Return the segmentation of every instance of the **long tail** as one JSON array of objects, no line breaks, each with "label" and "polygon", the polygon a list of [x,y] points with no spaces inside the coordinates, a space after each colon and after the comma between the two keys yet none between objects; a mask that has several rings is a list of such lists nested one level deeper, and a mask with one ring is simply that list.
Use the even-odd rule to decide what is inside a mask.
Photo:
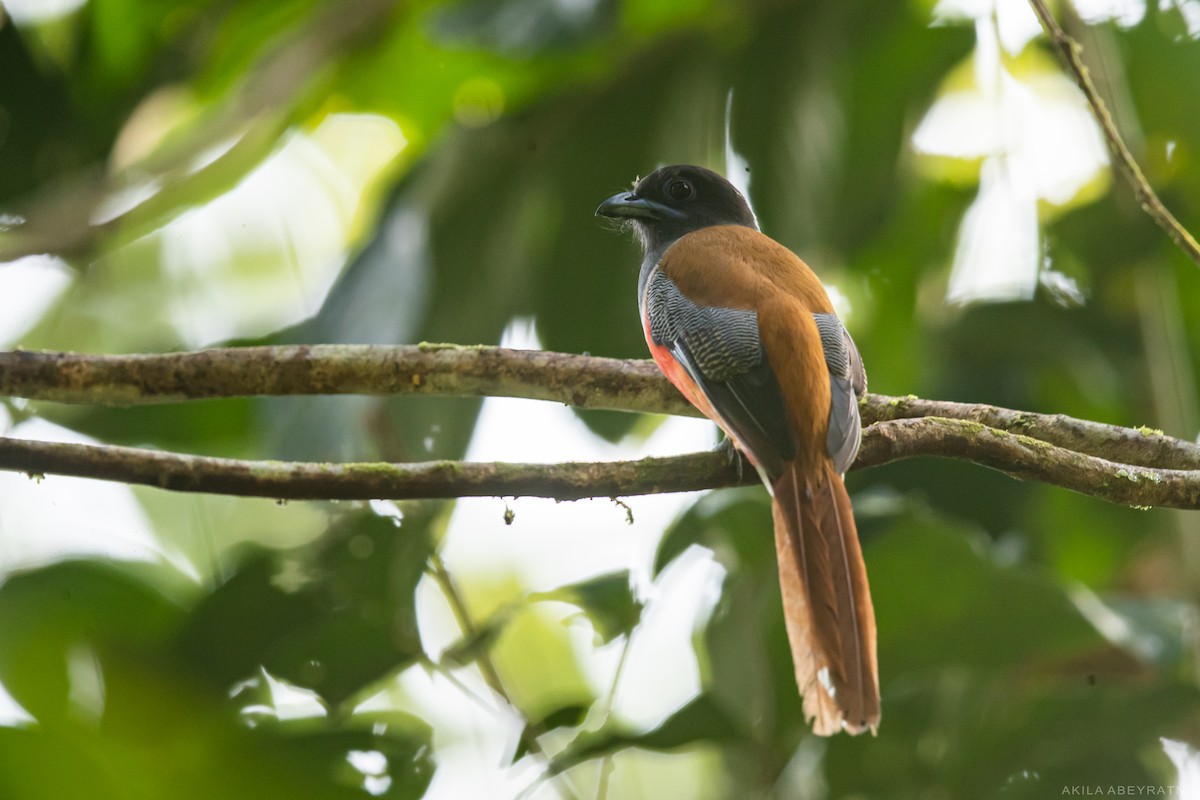
[{"label": "long tail", "polygon": [[827,461],[814,470],[804,471],[796,461],[773,483],[775,535],[784,612],[798,686],[803,697],[804,711],[818,735],[830,735],[844,729],[854,735],[868,729],[874,732],[880,719],[875,621],[865,569],[848,494],[832,463]]}]

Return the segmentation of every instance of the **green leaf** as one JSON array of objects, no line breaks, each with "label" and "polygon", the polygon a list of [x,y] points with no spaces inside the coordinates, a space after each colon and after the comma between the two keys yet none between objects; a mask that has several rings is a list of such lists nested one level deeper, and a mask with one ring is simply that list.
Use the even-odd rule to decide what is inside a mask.
[{"label": "green leaf", "polygon": [[41,69],[16,26],[7,16],[0,20],[0,73],[6,77],[0,84],[0,160],[5,166],[0,172],[0,209],[10,210],[10,203],[34,191],[43,182],[56,177],[59,170],[66,171],[83,160],[87,145],[80,140],[87,135],[70,122],[72,115],[65,86],[61,80],[48,71]]},{"label": "green leaf", "polygon": [[147,565],[112,564],[100,561],[77,561],[63,563],[8,578],[0,588],[0,682],[25,709],[44,723],[61,719],[70,711],[70,661],[100,659],[114,652],[138,655],[151,663],[165,656],[167,639],[181,619],[183,610],[142,578],[150,572]]},{"label": "green leaf", "polygon": [[262,452],[257,439],[263,400],[235,398],[192,402],[186,405],[169,404],[122,408],[101,406],[83,407],[46,404],[37,408],[40,416],[107,443],[143,447],[150,443],[163,449],[198,455],[208,455],[231,458],[250,458]]},{"label": "green leaf", "polygon": [[436,770],[432,755],[432,728],[420,718],[399,711],[356,714],[340,729],[332,729],[322,720],[298,720],[268,725],[264,735],[276,737],[278,745],[312,781],[326,784],[332,781],[347,790],[359,790],[363,795],[405,800],[416,800],[424,795]]},{"label": "green leaf", "polygon": [[261,666],[294,684],[314,690],[329,703],[336,706],[383,676],[410,664],[422,654],[416,621],[414,592],[433,546],[426,529],[397,526],[391,519],[363,511],[346,514],[329,533],[315,562],[306,566],[297,558],[286,559],[262,551],[248,559],[229,580],[200,602],[189,617],[179,647],[213,679],[224,686],[251,675]]},{"label": "green leaf", "polygon": [[477,659],[494,645],[512,615],[514,609],[510,606],[503,607],[495,612],[481,625],[476,625],[472,635],[464,637],[444,650],[440,659],[442,663],[451,666],[463,666]]},{"label": "green leaf", "polygon": [[546,730],[551,730],[561,727],[575,727],[582,724],[591,706],[583,704],[568,704],[553,711],[537,721],[537,725]]},{"label": "green leaf", "polygon": [[540,719],[530,721],[525,725],[510,762],[515,763],[528,754],[532,741],[538,736],[559,728],[570,727],[577,727],[582,724],[591,708],[591,704],[575,703],[570,703],[553,710]]},{"label": "green leaf", "polygon": [[793,737],[804,727],[782,612],[769,499],[762,489],[751,488],[711,493],[700,500],[667,531],[656,557],[656,569],[662,569],[675,554],[694,543],[710,548],[726,572],[718,601],[696,644],[703,685],[759,744],[753,753],[740,753],[749,763],[740,767],[737,755],[729,756],[731,766],[745,771],[747,780],[762,780],[766,774],[777,774],[792,757]]},{"label": "green leaf", "polygon": [[[915,786],[950,797],[1041,798],[1058,795],[1071,786],[1158,786],[1166,774],[1165,760],[1157,758],[1158,737],[1193,718],[1200,699],[1196,687],[1133,676],[1112,676],[1094,683],[1062,675],[1033,675],[1019,668],[1002,675],[953,668],[901,680],[902,691],[885,692],[884,714],[878,738],[835,737],[829,741],[823,764],[831,796],[874,796],[888,794],[896,785]],[[914,742],[921,742],[922,759],[913,758]]]},{"label": "green leaf", "polygon": [[632,747],[661,752],[669,752],[700,743],[722,743],[735,740],[744,733],[735,721],[712,695],[701,694],[670,715],[655,728],[642,732],[629,731],[615,725],[595,733],[580,736],[560,755],[554,759],[552,771],[561,772],[587,760],[611,754]]},{"label": "green leaf", "polygon": [[[327,718],[281,721],[262,716],[250,727],[229,702],[226,689],[196,679],[196,665],[178,658],[175,643],[185,614],[147,581],[148,565],[113,565],[96,562],[69,562],[10,577],[0,589],[0,681],[37,720],[30,727],[0,728],[0,797],[53,800],[64,797],[125,798],[189,798],[349,800],[363,796],[369,777],[376,796],[414,799],[423,795],[433,774],[430,729],[426,723],[401,713],[363,714],[337,720]],[[368,776],[353,767],[357,758],[375,771]]]},{"label": "green leaf", "polygon": [[723,566],[733,569],[741,564],[757,567],[767,563],[774,565],[774,544],[768,496],[760,489],[753,487],[711,493],[703,497],[670,526],[660,541],[652,572],[656,577],[667,565],[694,543],[712,549]]},{"label": "green leaf", "polygon": [[698,696],[670,716],[657,728],[633,738],[633,742],[636,746],[651,750],[668,751],[700,742],[722,742],[737,739],[742,732],[736,722],[713,695],[705,693]]},{"label": "green leaf", "polygon": [[899,520],[867,549],[867,561],[878,624],[880,667],[895,678],[911,670],[962,666],[985,672],[1003,670],[1018,664],[1064,659],[1108,644],[1086,619],[1060,584],[1027,568],[1002,564],[990,557],[987,542],[975,532],[943,520],[923,517]]},{"label": "green leaf", "polygon": [[598,576],[576,583],[567,585],[545,592],[532,593],[529,600],[557,600],[574,604],[584,609],[602,642],[607,643],[619,636],[628,635],[640,620],[643,607],[642,602],[635,597],[628,569]]},{"label": "green leaf", "polygon": [[1153,664],[1169,674],[1186,670],[1192,657],[1190,646],[1191,605],[1174,599],[1115,594],[1098,598],[1106,610],[1116,615],[1123,625],[1116,626],[1121,635],[1115,636],[1112,642],[1141,660]]}]

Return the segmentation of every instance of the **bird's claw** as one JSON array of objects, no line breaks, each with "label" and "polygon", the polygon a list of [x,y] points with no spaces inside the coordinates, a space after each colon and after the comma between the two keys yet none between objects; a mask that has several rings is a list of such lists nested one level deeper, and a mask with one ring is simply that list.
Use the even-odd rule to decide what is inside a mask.
[{"label": "bird's claw", "polygon": [[742,482],[743,478],[746,461],[744,454],[737,448],[732,439],[724,435],[713,449],[724,454],[731,465],[735,468],[739,482]]}]

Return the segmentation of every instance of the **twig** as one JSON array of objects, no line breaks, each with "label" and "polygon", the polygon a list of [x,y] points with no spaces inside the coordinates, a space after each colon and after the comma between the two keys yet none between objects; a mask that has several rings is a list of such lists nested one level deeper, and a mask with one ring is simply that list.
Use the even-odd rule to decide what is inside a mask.
[{"label": "twig", "polygon": [[1112,116],[1100,95],[1081,56],[1082,48],[1059,25],[1043,0],[1029,0],[1045,31],[1058,50],[1061,58],[1082,91],[1101,130],[1113,158],[1131,186],[1140,205],[1181,249],[1196,263],[1200,265],[1200,244],[1163,204],[1145,177],[1118,131]]},{"label": "twig", "polygon": [[1128,428],[1075,418],[1060,414],[1041,414],[987,405],[928,400],[912,396],[894,398],[878,395],[869,395],[860,407],[865,424],[888,420],[939,417],[976,422],[999,431],[1020,434],[1070,450],[1125,464],[1177,470],[1200,469],[1200,445],[1165,435],[1162,431],[1144,427]]},{"label": "twig", "polygon": [[935,456],[965,460],[1001,471],[1015,478],[1040,481],[1117,503],[1140,507],[1167,507],[1200,510],[1200,470],[1157,469],[1124,464],[1066,449],[1032,437],[998,430],[971,421],[927,417],[877,423],[866,431],[855,467],[869,466],[919,456]]},{"label": "twig", "polygon": [[[472,640],[478,633],[478,629],[454,581],[439,554],[435,552],[429,556],[430,573],[445,596],[464,638]],[[553,776],[550,760],[539,740],[540,736],[547,732],[541,723],[525,717],[526,725],[520,736],[527,750],[544,761],[547,768],[545,775],[557,777],[560,786],[570,798],[578,798],[564,774]],[[504,687],[503,682],[487,648],[480,648],[475,657],[475,661],[485,682],[494,693],[518,714],[524,716],[524,711],[516,705]]]},{"label": "twig", "polygon": [[[601,728],[607,723],[611,716],[616,702],[618,688],[626,666],[631,648],[632,634],[625,636],[620,655],[611,680],[608,692],[603,702],[602,715],[600,724]],[[614,766],[613,753],[606,753],[602,758],[598,767],[597,783],[595,796],[596,800],[607,800],[609,783]]]},{"label": "twig", "polygon": [[[300,500],[437,499],[464,497],[536,496],[563,500],[691,491],[738,484],[738,475],[722,452],[706,452],[682,456],[618,462],[535,464],[440,461],[420,463],[333,463],[254,461],[185,455],[128,447],[35,441],[0,437],[0,470],[19,471],[33,475],[58,474],[143,485],[176,491]],[[747,469],[744,481],[750,484],[757,478]]]},{"label": "twig", "polygon": [[[438,462],[415,464],[326,464],[295,462],[260,462],[181,455],[123,447],[70,444],[0,438],[0,469],[38,474],[54,473],[153,486],[171,490],[294,499],[444,498],[474,496],[537,496],[565,500],[699,490],[751,483],[756,479],[749,470],[740,476],[720,451],[620,462],[529,464]],[[969,420],[928,417],[877,422],[865,431],[855,470],[919,456],[956,458],[996,469],[1014,477],[1041,481],[1114,502],[1131,505],[1200,509],[1200,470],[1161,469],[1124,464],[1059,447],[1030,436],[1005,432]]]}]

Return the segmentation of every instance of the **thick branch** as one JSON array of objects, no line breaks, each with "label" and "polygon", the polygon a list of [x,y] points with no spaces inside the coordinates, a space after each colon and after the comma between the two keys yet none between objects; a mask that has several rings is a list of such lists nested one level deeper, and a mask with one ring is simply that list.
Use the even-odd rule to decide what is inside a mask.
[{"label": "thick branch", "polygon": [[1084,95],[1095,118],[1100,127],[1112,157],[1132,188],[1140,205],[1168,235],[1170,239],[1196,263],[1200,265],[1200,245],[1190,233],[1163,204],[1145,177],[1119,132],[1110,112],[1100,95],[1081,56],[1082,48],[1059,25],[1043,0],[1030,0],[1031,5],[1048,36],[1059,51],[1060,57]]},{"label": "thick branch", "polygon": [[413,346],[313,345],[235,348],[151,355],[94,355],[56,352],[0,351],[0,395],[69,403],[133,405],[258,395],[360,394],[365,395],[420,394],[511,397],[557,401],[582,408],[601,408],[699,416],[650,362],[501,348],[422,344]]},{"label": "thick branch", "polygon": [[[291,499],[449,498],[475,496],[537,496],[564,500],[687,491],[755,483],[755,473],[747,469],[740,474],[720,451],[626,462],[527,464],[437,462],[417,464],[332,464],[246,461],[181,455],[121,447],[54,443],[0,438],[0,468],[34,474],[49,473],[104,479],[181,491]],[[1032,437],[996,430],[972,421],[927,417],[879,422],[866,430],[855,470],[922,455],[955,458],[991,467],[1017,478],[1038,480],[1122,504],[1200,509],[1200,471],[1132,467],[1058,447]]]}]

